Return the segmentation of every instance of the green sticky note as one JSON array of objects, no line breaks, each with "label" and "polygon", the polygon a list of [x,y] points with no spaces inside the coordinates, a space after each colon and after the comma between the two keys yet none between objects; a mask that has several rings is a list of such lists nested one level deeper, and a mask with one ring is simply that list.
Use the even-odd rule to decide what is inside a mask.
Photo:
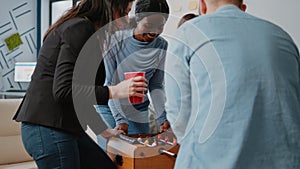
[{"label": "green sticky note", "polygon": [[10,51],[15,49],[16,48],[20,45],[23,44],[23,43],[19,34],[20,33],[16,33],[12,35],[5,39],[5,42],[7,46]]}]

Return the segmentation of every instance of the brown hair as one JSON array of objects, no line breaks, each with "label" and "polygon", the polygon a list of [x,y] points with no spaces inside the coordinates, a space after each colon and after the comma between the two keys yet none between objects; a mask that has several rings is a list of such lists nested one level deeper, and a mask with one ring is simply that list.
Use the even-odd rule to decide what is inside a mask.
[{"label": "brown hair", "polygon": [[178,23],[177,28],[178,28],[184,23],[189,20],[194,18],[198,16],[199,15],[197,15],[193,13],[187,13],[189,14],[185,14],[185,15],[181,17],[180,21]]},{"label": "brown hair", "polygon": [[57,27],[66,21],[72,18],[79,17],[87,17],[95,26],[99,26],[99,27],[103,26],[109,22],[113,20],[113,14],[114,10],[118,10],[122,16],[123,14],[124,16],[124,12],[129,2],[134,1],[132,0],[81,0],[81,1],[78,5],[74,6],[70,9],[52,25],[50,27],[45,34],[43,40],[45,40],[49,33]]}]

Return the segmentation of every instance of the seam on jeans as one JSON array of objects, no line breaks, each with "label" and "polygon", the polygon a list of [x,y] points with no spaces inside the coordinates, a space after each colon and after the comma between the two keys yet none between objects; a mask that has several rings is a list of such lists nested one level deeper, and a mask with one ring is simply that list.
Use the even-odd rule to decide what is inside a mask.
[{"label": "seam on jeans", "polygon": [[[54,141],[53,142],[57,150],[59,159],[59,166],[57,167],[62,168],[63,164],[62,160],[61,156],[62,158],[61,148],[60,150],[58,142]],[[53,139],[53,140],[57,140],[57,136],[56,133],[53,132],[57,132],[52,129],[49,129],[52,131],[50,133]]]},{"label": "seam on jeans", "polygon": [[35,160],[39,160],[39,159],[43,158],[45,152],[44,151],[44,144],[41,130],[41,126],[38,125],[34,126],[37,130],[38,133],[37,134],[38,138],[37,136],[37,142],[40,144],[41,148],[40,146],[37,152],[33,152],[33,155],[35,159]]}]

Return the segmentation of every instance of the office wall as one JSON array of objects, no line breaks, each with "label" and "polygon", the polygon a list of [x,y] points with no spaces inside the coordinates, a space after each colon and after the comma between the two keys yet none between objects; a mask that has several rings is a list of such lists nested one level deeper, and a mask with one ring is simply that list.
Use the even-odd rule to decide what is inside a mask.
[{"label": "office wall", "polygon": [[167,0],[168,3],[170,8],[170,15],[168,20],[165,26],[164,33],[163,31],[163,35],[168,41],[168,37],[173,35],[175,32],[177,28],[178,23],[180,19],[183,15],[187,13],[191,13],[198,14],[199,8],[199,1],[201,0]]},{"label": "office wall", "polygon": [[42,45],[42,39],[44,35],[49,27],[50,18],[49,13],[49,4],[50,0],[41,0],[41,19],[42,17],[41,22],[41,38],[40,40]]},{"label": "office wall", "polygon": [[[23,89],[27,87],[28,83],[18,83],[14,82],[13,71],[14,73],[14,66],[15,62],[20,61],[36,61],[36,54],[37,44],[36,37],[37,33],[36,20],[36,14],[37,4],[35,0],[2,0],[0,7],[0,90],[6,90],[11,88],[18,89]],[[8,48],[5,42],[5,38],[9,37],[18,32],[21,38],[22,44],[17,47],[11,51]]]},{"label": "office wall", "polygon": [[[300,43],[300,24],[299,20],[300,12],[299,13],[300,1],[298,0],[288,0],[284,1],[280,0],[244,0],[248,7],[247,12],[258,17],[265,19],[274,23],[278,25],[288,32],[292,36],[299,49]],[[199,0],[168,0],[171,8],[171,16],[165,28],[164,35],[168,36],[172,35],[175,31],[180,17],[181,17],[185,14],[190,12],[194,13],[198,13],[199,5]],[[197,9],[190,9],[192,3],[197,2]]]},{"label": "office wall", "polygon": [[[300,0],[288,0],[284,1],[278,0],[244,0],[247,5],[248,5],[247,12],[254,15],[265,19],[275,23],[280,26],[288,32],[292,37],[298,46],[299,48],[300,42],[300,23],[297,18],[300,14],[298,7],[300,7]],[[179,19],[185,14],[191,12],[197,14],[199,9],[199,0],[167,0],[171,9],[171,14],[170,18],[167,23],[165,28],[164,35],[168,36],[174,33],[176,29]],[[44,33],[48,27],[49,19],[49,0],[42,0],[42,26],[41,32]]]},{"label": "office wall", "polygon": [[50,16],[50,10],[49,12],[50,6],[49,8],[50,0],[41,0],[41,18],[43,18],[41,21],[41,45],[42,43],[42,39],[49,27],[50,18],[51,18],[51,22],[53,23],[68,9],[72,6],[73,0],[62,0],[61,2],[57,1],[54,4],[54,6],[52,6],[52,16]]},{"label": "office wall", "polygon": [[300,1],[298,0],[284,0],[286,1],[278,0],[245,0],[245,2],[248,6],[247,11],[248,12],[256,16],[263,18],[272,22],[280,26],[290,34],[296,43],[299,49],[300,45],[300,24],[299,19],[300,13],[299,9],[300,5]]},{"label": "office wall", "polygon": [[[37,40],[36,33],[37,35],[36,19],[37,1],[41,1],[41,9],[42,13],[41,20],[41,38],[49,26],[49,0],[2,0],[0,8],[0,91],[8,89],[11,87],[18,89],[23,89],[27,87],[28,83],[15,83],[13,79],[14,65],[15,61],[34,61],[36,57]],[[287,31],[292,37],[298,46],[300,45],[300,23],[298,17],[300,13],[298,9],[300,2],[299,0],[289,0],[285,1],[277,0],[245,0],[245,2],[248,6],[247,12],[275,23]],[[199,0],[168,0],[171,10],[170,18],[167,23],[163,35],[167,37],[172,35],[176,30],[179,19],[185,14],[190,12],[194,13],[198,13],[199,4]],[[15,33],[20,33],[23,44],[12,51],[9,51],[4,41],[4,39]]]}]

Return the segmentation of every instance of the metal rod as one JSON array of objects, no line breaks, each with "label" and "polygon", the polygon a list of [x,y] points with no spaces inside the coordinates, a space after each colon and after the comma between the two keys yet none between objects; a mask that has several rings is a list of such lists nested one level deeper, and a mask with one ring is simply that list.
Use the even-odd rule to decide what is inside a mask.
[{"label": "metal rod", "polygon": [[164,153],[171,156],[175,158],[177,157],[177,155],[171,152],[164,149],[165,148],[161,148],[157,151],[161,154],[163,154]]}]

